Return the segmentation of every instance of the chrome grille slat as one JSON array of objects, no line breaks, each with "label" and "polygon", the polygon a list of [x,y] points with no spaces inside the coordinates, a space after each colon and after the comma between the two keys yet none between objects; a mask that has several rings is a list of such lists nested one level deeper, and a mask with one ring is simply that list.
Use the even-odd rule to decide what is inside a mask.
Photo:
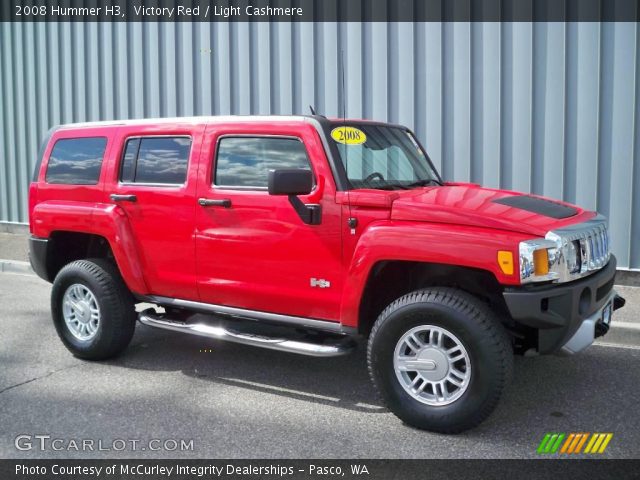
[{"label": "chrome grille slat", "polygon": [[[586,265],[581,269],[581,273],[587,273],[590,271],[596,270],[605,265],[609,258],[608,232],[604,224],[599,224],[594,229],[586,231],[583,234],[586,241],[583,243],[581,242],[582,248],[587,249],[583,253],[587,260]],[[586,266],[586,272],[584,269]]]}]

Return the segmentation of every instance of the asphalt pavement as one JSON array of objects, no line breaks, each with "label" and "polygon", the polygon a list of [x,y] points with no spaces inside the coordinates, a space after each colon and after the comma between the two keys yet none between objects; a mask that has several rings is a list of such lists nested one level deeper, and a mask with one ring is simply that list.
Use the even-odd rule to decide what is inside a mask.
[{"label": "asphalt pavement", "polygon": [[[546,432],[613,432],[613,437],[602,458],[640,458],[640,415],[638,411],[640,388],[640,357],[639,288],[618,288],[631,302],[614,316],[612,335],[575,357],[547,357],[517,358],[513,380],[495,413],[475,430],[453,436],[434,434],[407,427],[382,407],[367,376],[364,347],[347,357],[319,359],[202,339],[138,325],[132,344],[119,358],[105,362],[85,362],[72,357],[59,341],[50,319],[49,284],[33,276],[1,273],[0,284],[0,458],[126,458],[149,457],[192,458],[510,458],[537,457],[536,448]],[[101,451],[72,448],[86,439],[101,443]],[[162,451],[146,449],[150,439],[169,442]],[[192,448],[180,452],[171,441],[192,441]],[[48,436],[43,450],[35,435]],[[52,439],[58,439],[58,451],[50,447]],[[121,452],[118,440],[128,442]],[[134,451],[131,440],[138,440]]]}]

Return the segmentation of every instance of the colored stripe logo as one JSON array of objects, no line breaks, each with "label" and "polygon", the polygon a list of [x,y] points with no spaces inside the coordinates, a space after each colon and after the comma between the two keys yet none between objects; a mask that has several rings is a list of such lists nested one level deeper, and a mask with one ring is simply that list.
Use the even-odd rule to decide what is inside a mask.
[{"label": "colored stripe logo", "polygon": [[613,436],[613,433],[593,433],[593,434],[581,432],[582,433],[546,433],[538,447],[537,454],[553,454],[557,453],[564,454],[577,454],[581,453],[590,454],[602,454],[606,449]]}]

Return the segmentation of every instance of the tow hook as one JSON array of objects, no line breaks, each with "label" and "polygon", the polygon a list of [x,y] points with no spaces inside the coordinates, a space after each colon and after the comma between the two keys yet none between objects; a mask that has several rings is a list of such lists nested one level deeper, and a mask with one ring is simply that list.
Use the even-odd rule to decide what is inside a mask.
[{"label": "tow hook", "polygon": [[603,322],[599,322],[595,324],[594,337],[596,338],[606,335],[610,327],[608,324],[604,324]]},{"label": "tow hook", "polygon": [[616,294],[613,300],[613,309],[614,311],[618,309],[623,307],[625,305],[626,301],[624,298],[617,294]]},{"label": "tow hook", "polygon": [[[606,324],[602,322],[598,322],[595,326],[595,330],[594,335],[596,338],[605,335],[608,331],[610,327],[610,324]],[[624,298],[617,294],[613,297],[613,311],[623,307],[627,301]]]}]

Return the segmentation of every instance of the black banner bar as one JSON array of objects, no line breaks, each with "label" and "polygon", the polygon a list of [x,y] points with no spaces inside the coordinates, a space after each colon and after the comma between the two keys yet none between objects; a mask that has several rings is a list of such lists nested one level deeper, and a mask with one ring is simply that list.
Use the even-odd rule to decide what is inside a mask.
[{"label": "black banner bar", "polygon": [[638,477],[640,460],[596,460],[574,459],[554,460],[550,459],[532,460],[360,460],[137,460],[14,460],[0,460],[0,476],[1,480],[18,479],[61,480],[65,479],[82,480],[88,479],[103,480],[129,479],[134,478],[153,480],[173,479],[177,480],[198,479],[249,479],[253,478],[268,479],[369,479],[373,480],[450,479],[462,480],[471,479],[481,479],[485,480],[511,478],[522,480],[546,478],[587,478],[591,480],[608,479],[624,480]]},{"label": "black banner bar", "polygon": [[638,22],[640,17],[640,0],[132,0],[3,0],[0,4],[0,21],[25,22],[123,22],[131,21],[166,22],[234,22],[240,21],[259,22],[442,22],[496,21],[513,22],[581,21],[585,22],[612,21]]}]

